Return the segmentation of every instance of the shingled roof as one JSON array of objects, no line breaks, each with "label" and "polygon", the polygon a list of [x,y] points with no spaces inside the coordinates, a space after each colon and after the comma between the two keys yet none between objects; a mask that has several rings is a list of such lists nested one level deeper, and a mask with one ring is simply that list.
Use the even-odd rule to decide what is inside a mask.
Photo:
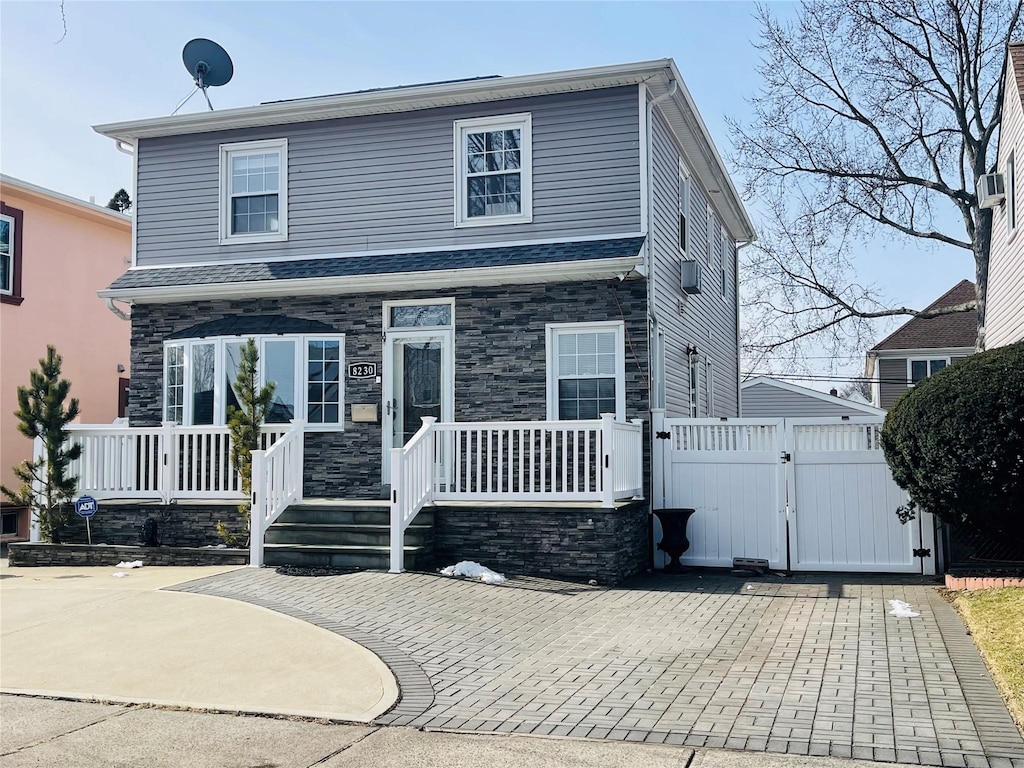
[{"label": "shingled roof", "polygon": [[180,286],[190,286],[320,278],[352,277],[373,274],[421,273],[434,271],[574,262],[635,257],[643,245],[644,236],[575,242],[552,243],[416,253],[260,262],[247,262],[138,269],[130,270],[115,280],[109,287],[109,291]]},{"label": "shingled roof", "polygon": [[[927,319],[914,317],[874,347],[872,351],[889,350],[954,348],[963,347],[974,348],[977,336],[977,315],[974,310],[949,314]],[[961,281],[950,290],[926,308],[928,310],[961,304],[975,299],[975,284],[967,279]]]}]

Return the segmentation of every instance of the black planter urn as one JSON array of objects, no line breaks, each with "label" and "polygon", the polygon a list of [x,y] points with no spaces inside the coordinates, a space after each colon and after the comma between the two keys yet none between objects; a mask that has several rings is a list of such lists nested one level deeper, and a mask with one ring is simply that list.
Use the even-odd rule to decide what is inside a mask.
[{"label": "black planter urn", "polygon": [[665,552],[671,559],[663,570],[668,573],[682,573],[684,569],[680,562],[680,558],[691,546],[686,534],[686,528],[690,518],[696,510],[687,508],[669,508],[660,510],[655,510],[654,514],[658,517],[662,527],[662,540],[657,544],[658,549]]}]

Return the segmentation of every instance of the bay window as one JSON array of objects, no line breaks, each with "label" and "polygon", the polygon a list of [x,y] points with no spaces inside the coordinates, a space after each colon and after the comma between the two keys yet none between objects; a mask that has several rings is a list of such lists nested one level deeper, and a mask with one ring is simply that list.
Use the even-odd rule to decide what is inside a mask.
[{"label": "bay window", "polygon": [[[312,428],[343,429],[343,335],[254,335],[259,352],[258,379],[260,387],[269,382],[274,382],[274,394],[266,415],[266,424],[281,424],[302,417]],[[240,407],[234,386],[241,363],[242,352],[248,337],[220,337],[170,341],[165,344],[164,383],[164,420],[186,425],[223,425],[227,423],[230,407]]]}]

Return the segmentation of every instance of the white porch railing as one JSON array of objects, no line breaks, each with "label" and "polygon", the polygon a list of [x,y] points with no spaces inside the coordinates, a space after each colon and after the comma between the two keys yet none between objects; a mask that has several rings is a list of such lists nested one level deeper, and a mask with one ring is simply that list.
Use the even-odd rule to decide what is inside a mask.
[{"label": "white porch railing", "polygon": [[252,453],[252,502],[250,518],[250,566],[259,567],[263,565],[264,536],[266,531],[290,504],[303,501],[304,435],[305,420],[293,420],[290,428],[267,450],[257,450]]},{"label": "white porch railing", "polygon": [[[151,499],[166,503],[179,499],[243,499],[239,478],[230,463],[230,435],[227,426],[200,426],[184,427],[167,421],[160,427],[123,427],[108,425],[70,425],[70,441],[83,445],[82,456],[71,465],[71,474],[78,476],[78,493],[100,499]],[[264,448],[271,446],[290,428],[288,424],[264,426],[261,442]]]},{"label": "white porch railing", "polygon": [[407,528],[418,513],[431,499],[434,490],[435,468],[435,452],[434,431],[436,424],[436,417],[423,417],[421,427],[404,447],[391,449],[390,462],[391,491],[390,524],[390,572],[404,571],[404,535]]},{"label": "white porch railing", "polygon": [[600,420],[578,421],[436,423],[433,418],[424,418],[422,427],[405,447],[391,450],[391,572],[402,572],[404,532],[423,507],[436,501],[512,501],[516,502],[593,501],[611,509],[618,500],[643,496],[643,421],[616,422],[612,414],[604,414]]}]

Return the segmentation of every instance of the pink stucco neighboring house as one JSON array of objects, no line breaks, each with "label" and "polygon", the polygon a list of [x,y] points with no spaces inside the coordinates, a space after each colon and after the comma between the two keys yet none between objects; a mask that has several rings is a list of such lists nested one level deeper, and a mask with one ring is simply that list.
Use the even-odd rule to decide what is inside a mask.
[{"label": "pink stucco neighboring house", "polygon": [[[6,486],[18,486],[11,467],[31,457],[31,442],[17,431],[17,387],[27,384],[30,373],[51,343],[64,358],[63,375],[71,381],[71,395],[80,399],[82,423],[110,423],[124,410],[129,372],[130,325],[113,314],[96,294],[130,266],[132,217],[0,173],[0,396],[0,477]],[[2,540],[27,540],[29,522],[27,513],[3,505]]]}]

